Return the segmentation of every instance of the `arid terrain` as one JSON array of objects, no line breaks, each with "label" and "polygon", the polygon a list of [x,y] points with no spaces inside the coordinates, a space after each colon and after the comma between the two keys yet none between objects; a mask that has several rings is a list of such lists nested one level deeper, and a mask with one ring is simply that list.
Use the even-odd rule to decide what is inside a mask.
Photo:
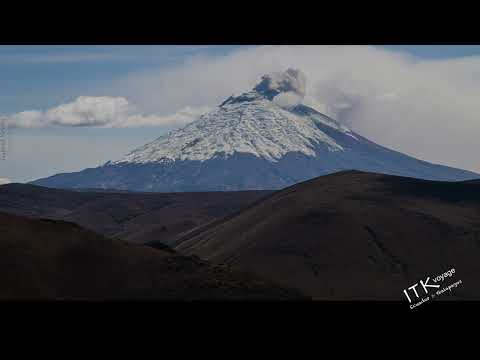
[{"label": "arid terrain", "polygon": [[19,300],[122,300],[141,299],[170,300],[227,300],[302,299],[298,292],[283,289],[270,283],[226,266],[211,265],[197,258],[178,255],[171,251],[158,249],[107,238],[68,222],[52,220],[31,219],[14,215],[0,213],[0,299]]},{"label": "arid terrain", "polygon": [[444,299],[480,299],[480,285],[477,280],[480,272],[480,184],[476,182],[438,182],[351,171],[347,171],[314,179],[277,192],[263,201],[235,215],[193,231],[178,242],[175,248],[184,254],[194,254],[214,262],[234,265],[276,281],[285,286],[297,288],[316,299],[333,300],[401,300],[403,290],[429,276],[433,277],[452,268],[456,268],[456,278],[463,280],[463,285]]},{"label": "arid terrain", "polygon": [[194,193],[145,193],[110,191],[70,191],[43,187],[25,184],[9,184],[0,186],[0,211],[26,216],[46,218],[69,221],[109,237],[120,239],[135,243],[143,243],[154,240],[168,243],[176,240],[177,236],[184,232],[223,216],[233,213],[271,193],[270,191],[216,192]]},{"label": "arid terrain", "polygon": [[0,186],[0,217],[3,297],[92,298],[219,299],[297,299],[301,295],[320,300],[405,300],[402,291],[413,284],[455,268],[455,280],[462,280],[462,285],[441,299],[480,300],[480,285],[477,280],[480,269],[480,186],[478,181],[450,182],[431,181],[354,171],[346,171],[313,179],[276,192],[139,193],[56,190],[29,185],[13,184]]}]

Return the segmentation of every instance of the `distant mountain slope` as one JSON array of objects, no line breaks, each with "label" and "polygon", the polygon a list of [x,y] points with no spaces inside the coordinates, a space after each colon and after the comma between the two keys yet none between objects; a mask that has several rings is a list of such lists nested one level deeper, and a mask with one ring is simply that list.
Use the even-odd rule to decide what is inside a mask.
[{"label": "distant mountain slope", "polygon": [[218,107],[182,128],[173,131],[131,152],[120,160],[108,162],[101,166],[74,173],[59,174],[32,182],[38,185],[61,188],[111,188],[132,190],[170,192],[183,191],[245,190],[280,189],[301,181],[338,171],[351,169],[436,180],[463,180],[479,178],[478,174],[422,161],[378,145],[357,134],[335,120],[300,102],[289,102],[292,98],[301,99],[305,92],[305,78],[299,71],[289,69],[285,72],[265,75],[253,90],[227,99]]},{"label": "distant mountain slope", "polygon": [[211,265],[198,259],[178,255],[170,252],[108,239],[70,223],[59,221],[30,219],[0,212],[0,300],[13,299],[59,299],[96,300],[119,299],[194,300],[230,299],[234,300],[253,299],[297,299],[301,297],[297,292],[283,289],[264,281],[225,266]]},{"label": "distant mountain slope", "polygon": [[191,193],[142,193],[69,191],[65,190],[48,188],[25,184],[8,184],[0,186],[0,211],[33,217],[49,218],[70,221],[105,235],[133,242],[140,243],[152,241],[173,241],[182,233],[200,225],[235,212],[271,193],[266,191]]},{"label": "distant mountain slope", "polygon": [[473,182],[438,182],[352,171],[348,171],[317,178],[279,191],[236,215],[193,230],[178,242],[176,249],[181,253],[194,254],[214,262],[235,265],[276,281],[283,285],[297,288],[317,299],[349,299],[406,300],[401,291],[422,280],[438,275],[452,268],[456,268],[456,277],[465,284],[443,299],[480,299],[480,285],[477,280],[480,268],[480,184]]}]

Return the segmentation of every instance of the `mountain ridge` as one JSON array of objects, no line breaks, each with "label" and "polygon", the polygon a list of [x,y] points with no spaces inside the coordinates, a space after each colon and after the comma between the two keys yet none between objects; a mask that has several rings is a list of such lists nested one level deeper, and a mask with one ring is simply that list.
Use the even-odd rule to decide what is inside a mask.
[{"label": "mountain ridge", "polygon": [[0,240],[0,300],[186,300],[307,300],[297,291],[282,288],[273,283],[231,267],[211,264],[195,257],[183,256],[165,247],[153,248],[124,242],[107,238],[69,222],[47,219],[33,219],[0,212],[0,229],[2,233]]},{"label": "mountain ridge", "polygon": [[290,69],[284,73],[265,75],[253,90],[228,98],[219,106],[184,127],[172,131],[114,161],[110,161],[101,166],[74,173],[60,174],[31,182],[38,185],[65,188],[114,188],[125,190],[170,192],[200,191],[273,190],[280,189],[308,179],[344,170],[352,169],[435,180],[459,181],[480,178],[478,174],[469,171],[429,163],[379,145],[352,131],[335,120],[302,103],[302,97],[305,93],[305,85],[300,72]]},{"label": "mountain ridge", "polygon": [[172,241],[182,233],[202,224],[232,213],[269,194],[269,191],[217,192],[177,193],[136,192],[100,191],[76,191],[43,187],[27,184],[9,184],[0,186],[0,211],[37,218],[38,217],[69,221],[108,237],[116,238],[135,243],[143,243],[155,239],[159,240]]},{"label": "mountain ridge", "polygon": [[447,296],[452,299],[475,300],[480,299],[480,287],[475,279],[480,269],[477,260],[480,253],[480,182],[442,182],[355,171],[345,171],[308,180],[278,191],[241,210],[214,223],[201,226],[185,234],[173,246],[180,253],[198,256],[209,261],[234,265],[283,285],[298,289],[315,299],[330,300],[402,300],[402,290],[419,281],[422,277],[433,276],[454,267],[465,285]]}]

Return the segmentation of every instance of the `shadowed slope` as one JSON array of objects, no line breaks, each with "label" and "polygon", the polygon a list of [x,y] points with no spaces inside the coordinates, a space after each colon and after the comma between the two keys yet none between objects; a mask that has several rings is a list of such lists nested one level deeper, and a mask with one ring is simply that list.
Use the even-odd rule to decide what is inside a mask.
[{"label": "shadowed slope", "polygon": [[141,193],[85,191],[71,191],[48,188],[25,184],[9,184],[0,186],[0,211],[33,217],[39,217],[57,219],[73,222],[107,236],[118,238],[131,242],[140,243],[151,241],[173,241],[182,233],[203,224],[237,211],[271,193],[267,191],[190,193]]},{"label": "shadowed slope", "polygon": [[113,299],[178,299],[182,300],[203,299],[289,299],[300,298],[297,292],[283,289],[226,266],[211,265],[196,258],[181,256],[171,252],[109,239],[71,223],[61,221],[32,219],[0,213],[0,299],[88,299],[92,300]]},{"label": "shadowed slope", "polygon": [[463,287],[456,289],[449,298],[480,299],[480,285],[477,280],[480,268],[480,184],[473,182],[446,183],[351,171],[347,171],[314,179],[280,191],[251,207],[214,225],[196,229],[179,241],[176,248],[180,252],[196,255],[215,262],[237,265],[287,286],[295,287],[316,298],[325,299],[383,299],[402,300],[402,290],[429,276],[433,277],[453,267],[464,283]]}]

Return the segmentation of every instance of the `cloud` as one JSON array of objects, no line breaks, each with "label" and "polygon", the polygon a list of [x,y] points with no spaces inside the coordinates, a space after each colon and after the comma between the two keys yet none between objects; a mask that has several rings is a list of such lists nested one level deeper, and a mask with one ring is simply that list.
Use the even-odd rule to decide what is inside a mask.
[{"label": "cloud", "polygon": [[[288,68],[301,69],[307,80],[304,102],[315,104],[326,113],[338,119],[359,133],[383,145],[429,161],[480,171],[478,158],[480,131],[480,102],[478,96],[480,85],[480,56],[452,59],[421,59],[404,53],[387,50],[371,46],[261,46],[240,49],[223,56],[195,56],[181,64],[160,69],[130,74],[114,85],[126,96],[144,109],[153,112],[174,112],[186,105],[194,106],[215,106],[228,96],[253,88],[263,75],[273,72],[284,71]],[[288,104],[291,99],[280,99]]]},{"label": "cloud", "polygon": [[10,180],[6,178],[1,178],[0,176],[0,185],[3,185],[11,183],[11,181]]},{"label": "cloud", "polygon": [[122,97],[94,97],[80,96],[73,101],[44,111],[33,110],[20,112],[6,117],[9,127],[17,127],[30,128],[52,126],[72,126],[113,127],[129,127],[150,126],[173,127],[182,126],[193,120],[204,112],[208,111],[209,107],[200,107],[194,108],[187,106],[172,114],[163,116],[153,115],[144,115],[137,111],[136,107],[129,103],[127,99]]}]

